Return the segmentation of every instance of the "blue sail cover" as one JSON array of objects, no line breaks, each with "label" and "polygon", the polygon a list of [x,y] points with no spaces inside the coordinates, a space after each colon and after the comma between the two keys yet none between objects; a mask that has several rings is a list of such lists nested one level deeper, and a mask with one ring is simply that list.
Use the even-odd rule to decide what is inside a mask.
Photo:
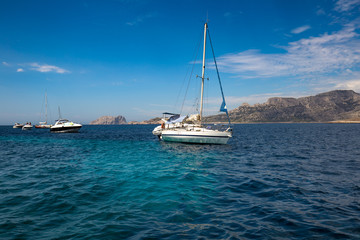
[{"label": "blue sail cover", "polygon": [[223,101],[221,106],[220,109],[221,112],[225,112],[228,118],[229,125],[230,127],[230,123],[231,125],[230,119],[225,102],[225,98],[224,95],[220,78],[219,70],[218,69],[217,64],[213,47],[211,39],[209,30],[207,31],[209,38],[211,47],[213,55],[215,65],[218,78],[219,84],[221,91]]},{"label": "blue sail cover", "polygon": [[220,112],[227,112],[225,113],[229,112],[227,110],[226,104],[224,99],[223,101],[220,108]]}]

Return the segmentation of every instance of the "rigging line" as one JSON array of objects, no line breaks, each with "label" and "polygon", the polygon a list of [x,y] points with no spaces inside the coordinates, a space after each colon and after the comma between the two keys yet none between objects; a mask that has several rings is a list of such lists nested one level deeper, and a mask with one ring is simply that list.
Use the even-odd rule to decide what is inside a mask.
[{"label": "rigging line", "polygon": [[50,109],[48,112],[48,119],[51,124],[53,121],[53,117],[52,117],[50,104],[48,102],[48,109]]},{"label": "rigging line", "polygon": [[184,86],[185,82],[185,81],[187,78],[189,71],[190,68],[188,67],[186,74],[182,82],[181,87],[179,91],[176,99],[175,106],[173,112],[176,112],[177,107],[180,95]]},{"label": "rigging line", "polygon": [[42,100],[42,105],[39,118],[39,122],[43,121],[42,120],[43,111],[45,99],[45,95]]},{"label": "rigging line", "polygon": [[51,106],[49,102],[50,101],[47,101],[48,109],[48,119],[50,123],[55,122],[52,120],[54,120],[51,113]]},{"label": "rigging line", "polygon": [[[209,28],[208,30],[207,33],[208,31],[209,40],[211,47],[213,55],[215,65],[218,78],[220,87],[223,100],[223,103],[225,103],[225,99],[222,86],[220,78],[220,75],[218,69],[216,60],[214,51],[210,35]],[[226,113],[226,114],[228,118],[229,125],[229,127],[231,123],[230,122],[230,118],[227,110]],[[226,104],[225,105],[226,107]]]},{"label": "rigging line", "polygon": [[196,48],[195,51],[195,59],[194,59],[191,71],[188,82],[184,97],[180,111],[180,116],[183,110],[184,105],[188,91],[191,80],[191,78],[193,74],[194,68],[196,63],[197,57],[198,56],[201,42],[201,37],[200,37]]},{"label": "rigging line", "polygon": [[[186,74],[182,82],[181,87],[178,93],[175,104],[175,108],[173,112],[178,112],[176,111],[180,96],[185,83],[185,79],[186,80],[189,73],[190,67],[188,67],[187,70]],[[196,48],[193,54],[193,57],[190,59],[193,59],[196,54]],[[181,115],[181,112],[180,113]]]}]

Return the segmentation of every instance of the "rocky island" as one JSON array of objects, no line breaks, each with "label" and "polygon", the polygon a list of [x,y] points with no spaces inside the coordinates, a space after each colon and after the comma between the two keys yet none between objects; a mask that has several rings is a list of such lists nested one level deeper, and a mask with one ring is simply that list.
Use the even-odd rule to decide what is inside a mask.
[{"label": "rocky island", "polygon": [[90,122],[90,125],[114,125],[127,124],[125,117],[124,117],[120,115],[115,117],[111,116],[103,116],[95,120]]}]

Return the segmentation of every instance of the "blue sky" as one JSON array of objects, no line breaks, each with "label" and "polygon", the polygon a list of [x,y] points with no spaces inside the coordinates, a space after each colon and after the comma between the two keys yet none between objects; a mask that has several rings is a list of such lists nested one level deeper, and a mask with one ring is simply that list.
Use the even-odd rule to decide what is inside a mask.
[{"label": "blue sky", "polygon": [[[182,106],[182,114],[188,114],[195,110],[199,92],[200,80],[196,75],[201,75],[201,47],[198,47],[203,33],[203,25],[207,18],[227,102],[228,109],[233,109],[245,102],[250,104],[261,103],[274,96],[295,97],[307,96],[336,89],[352,89],[360,93],[360,0],[303,0],[203,1],[120,0],[116,1],[30,1],[2,0],[0,4],[0,124],[12,124],[16,122],[39,122],[43,109],[44,95],[47,91],[49,110],[52,120],[57,119],[57,107],[61,106],[62,116],[85,124],[103,115],[124,115],[128,121],[140,121],[159,116],[165,111],[179,112]],[[207,48],[207,77],[205,93],[207,114],[217,113],[222,102],[212,61],[211,50]],[[189,77],[192,68],[194,73]]]}]

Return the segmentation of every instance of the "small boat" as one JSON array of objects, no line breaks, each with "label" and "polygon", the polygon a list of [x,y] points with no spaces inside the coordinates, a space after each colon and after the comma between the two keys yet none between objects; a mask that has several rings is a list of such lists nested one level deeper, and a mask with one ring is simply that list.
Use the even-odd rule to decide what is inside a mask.
[{"label": "small boat", "polygon": [[25,124],[15,123],[13,126],[13,128],[22,128],[24,125]]},{"label": "small boat", "polygon": [[[222,96],[222,103],[220,108],[220,112],[225,112],[228,118],[229,125],[224,128],[219,128],[214,125],[205,125],[203,119],[203,105],[205,64],[206,37],[209,36],[210,44],[212,46],[210,35],[208,31],[208,25],[206,22],[204,28],[204,41],[201,82],[200,107],[199,113],[188,116],[180,116],[180,114],[170,114],[172,117],[162,119],[163,123],[155,128],[152,133],[160,138],[160,140],[174,142],[204,144],[227,144],[228,140],[232,137],[232,130],[229,115],[226,106],[225,99],[222,87],[214,53],[213,48],[212,49],[217,75]],[[168,112],[163,114],[169,114]]]},{"label": "small boat", "polygon": [[39,124],[34,126],[36,127],[34,128],[41,129],[47,129],[51,127],[53,125],[47,124],[47,95],[45,91],[45,121],[43,122],[39,122]]},{"label": "small boat", "polygon": [[81,124],[75,123],[70,121],[66,119],[58,119],[54,125],[50,127],[50,131],[52,132],[69,133],[74,133],[79,131],[82,126]]},{"label": "small boat", "polygon": [[46,123],[48,122],[39,122],[39,124],[34,126],[35,128],[40,129],[47,129],[51,128],[52,125],[48,124]]},{"label": "small boat", "polygon": [[67,133],[75,133],[79,131],[82,126],[81,124],[72,122],[66,119],[62,119],[60,109],[60,107],[58,107],[59,114],[59,118],[54,125],[50,127],[50,131],[52,132]]},{"label": "small boat", "polygon": [[33,126],[31,125],[31,121],[30,123],[26,123],[22,128],[22,130],[31,130]]}]

